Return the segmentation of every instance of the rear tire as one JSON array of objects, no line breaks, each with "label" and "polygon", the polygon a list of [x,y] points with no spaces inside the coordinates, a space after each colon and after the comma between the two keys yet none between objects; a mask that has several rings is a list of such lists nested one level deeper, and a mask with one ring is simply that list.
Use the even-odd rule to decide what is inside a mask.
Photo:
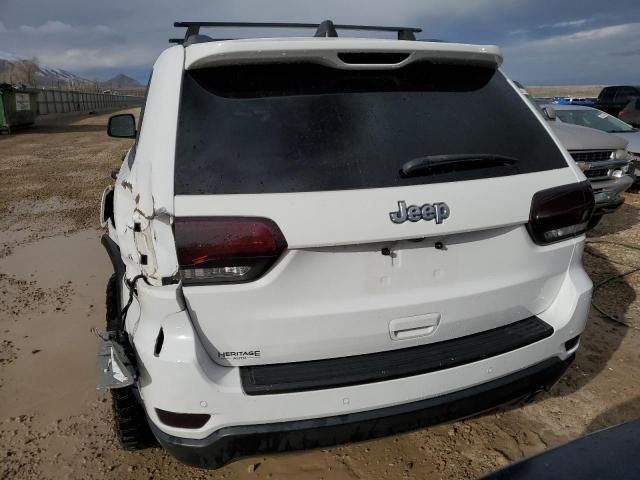
[{"label": "rear tire", "polygon": [[[124,450],[137,450],[153,446],[157,443],[149,427],[144,409],[140,404],[134,392],[134,386],[111,390],[114,431],[121,446]],[[118,330],[118,313],[117,291],[119,287],[117,278],[115,274],[110,277],[107,285],[106,300],[106,322],[108,331]]]},{"label": "rear tire", "polygon": [[589,221],[587,225],[587,230],[591,230],[597,226],[601,220],[603,215],[593,215]]}]

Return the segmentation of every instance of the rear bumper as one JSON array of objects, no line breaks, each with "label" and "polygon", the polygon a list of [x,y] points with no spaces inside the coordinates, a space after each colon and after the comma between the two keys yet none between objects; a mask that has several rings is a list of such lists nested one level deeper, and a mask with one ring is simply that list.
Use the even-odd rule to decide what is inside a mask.
[{"label": "rear bumper", "polygon": [[[568,242],[573,246],[573,257],[554,298],[545,310],[534,315],[553,329],[553,334],[509,351],[471,359],[466,363],[426,372],[412,372],[406,376],[360,384],[345,384],[318,389],[249,396],[243,388],[241,367],[219,366],[207,353],[187,311],[176,304],[177,286],[152,287],[141,283],[138,289],[138,302],[133,302],[129,315],[133,319],[140,318],[131,337],[136,351],[139,372],[138,389],[148,417],[161,441],[185,446],[217,443],[222,450],[231,449],[219,440],[230,432],[249,431],[254,435],[253,425],[273,426],[279,432],[281,425],[312,425],[314,430],[330,423],[330,419],[342,419],[340,423],[350,423],[367,412],[376,412],[376,418],[389,416],[403,405],[419,410],[457,398],[458,392],[474,392],[476,387],[491,390],[506,379],[520,378],[519,373],[550,359],[567,360],[578,347],[577,342],[567,343],[581,334],[585,327],[590,304],[592,284],[581,264],[583,239],[574,239]],[[156,409],[185,414],[208,414],[210,419],[198,429],[167,424],[159,417]],[[502,402],[497,396],[487,407],[480,406],[484,400],[473,397],[478,406],[470,412],[451,406],[451,418],[467,415]],[[382,434],[375,429],[363,430],[362,438],[355,434],[331,434],[332,442],[359,439]],[[546,382],[511,390],[504,400],[535,390]],[[489,328],[491,318],[478,317],[467,320],[470,329],[479,324]],[[450,417],[429,414],[430,424]],[[475,304],[476,312],[493,297],[488,297]],[[319,445],[316,440],[304,440],[299,445]],[[275,440],[266,443],[272,451]],[[291,444],[290,438],[275,437]],[[223,460],[217,460],[209,465],[221,464]],[[528,316],[524,310],[520,318]]]},{"label": "rear bumper", "polygon": [[498,379],[459,391],[410,403],[373,410],[329,417],[256,425],[249,425],[225,427],[202,439],[183,438],[167,434],[150,422],[154,434],[163,447],[182,462],[201,468],[217,468],[237,458],[250,455],[315,448],[349,442],[360,441],[413,430],[455,419],[471,416],[503,404],[524,398],[533,393],[549,387],[557,381],[574,359],[572,355],[564,360],[553,358]]}]

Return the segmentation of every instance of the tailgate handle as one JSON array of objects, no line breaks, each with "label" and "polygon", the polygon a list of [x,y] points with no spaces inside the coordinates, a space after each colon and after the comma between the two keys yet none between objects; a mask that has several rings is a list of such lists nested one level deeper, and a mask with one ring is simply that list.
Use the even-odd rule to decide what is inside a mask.
[{"label": "tailgate handle", "polygon": [[415,316],[400,318],[392,320],[389,325],[391,340],[399,340],[410,339],[430,335],[435,331],[440,321],[441,313],[429,313]]}]

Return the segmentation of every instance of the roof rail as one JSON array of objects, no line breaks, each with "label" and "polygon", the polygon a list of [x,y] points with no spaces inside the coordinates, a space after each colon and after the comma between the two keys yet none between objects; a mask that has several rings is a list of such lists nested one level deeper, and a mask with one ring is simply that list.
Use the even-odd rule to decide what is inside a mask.
[{"label": "roof rail", "polygon": [[423,29],[412,27],[405,27],[362,25],[335,24],[330,20],[325,20],[319,24],[309,23],[256,22],[174,22],[174,27],[187,27],[184,39],[173,38],[169,40],[171,43],[186,44],[190,37],[198,35],[201,27],[229,27],[252,28],[311,28],[316,29],[315,37],[338,37],[337,30],[356,30],[390,32],[396,32],[398,40],[416,40],[415,33],[421,32]]}]

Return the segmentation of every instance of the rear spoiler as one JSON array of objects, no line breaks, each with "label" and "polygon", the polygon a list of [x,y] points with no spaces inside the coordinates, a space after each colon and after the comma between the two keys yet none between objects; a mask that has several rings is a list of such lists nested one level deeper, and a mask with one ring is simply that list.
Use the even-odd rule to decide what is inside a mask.
[{"label": "rear spoiler", "polygon": [[[417,60],[430,60],[443,63],[462,63],[496,69],[502,64],[503,58],[499,48],[491,45],[473,45],[437,42],[424,42],[382,39],[342,38],[321,39],[315,38],[285,38],[281,39],[234,40],[194,44],[185,48],[185,70],[207,67],[253,63],[312,62],[343,69],[363,69],[400,68]],[[395,53],[404,55],[379,55],[382,61],[373,63],[346,63],[344,54],[354,53],[379,54]],[[396,57],[394,63],[389,63],[388,58]]]}]

